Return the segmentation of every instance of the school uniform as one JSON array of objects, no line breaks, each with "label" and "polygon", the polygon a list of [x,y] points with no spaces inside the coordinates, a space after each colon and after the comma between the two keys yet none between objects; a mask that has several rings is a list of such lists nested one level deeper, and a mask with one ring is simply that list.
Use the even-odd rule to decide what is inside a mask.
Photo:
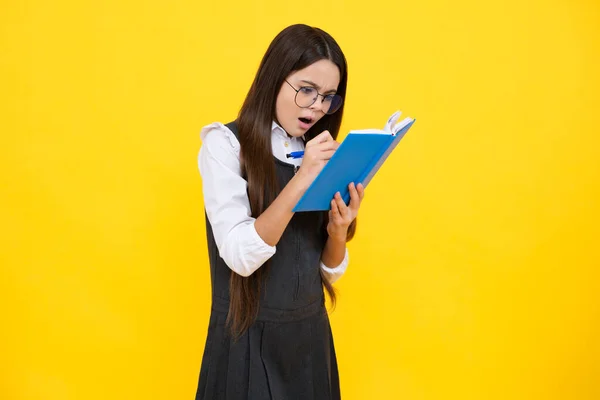
[{"label": "school uniform", "polygon": [[[199,157],[199,166],[203,179],[206,213],[206,227],[211,279],[212,305],[208,331],[197,390],[196,399],[253,400],[271,399],[276,400],[334,400],[340,398],[339,378],[335,351],[319,269],[323,269],[331,282],[336,280],[345,272],[348,262],[348,252],[340,266],[329,268],[321,262],[321,255],[327,239],[323,212],[295,213],[276,246],[268,246],[255,231],[247,198],[245,181],[239,173],[239,145],[235,123],[210,125],[203,130],[204,144]],[[257,319],[237,341],[233,341],[225,324],[229,306],[229,281],[232,270],[246,276],[261,267],[266,268],[259,303]],[[272,139],[275,168],[280,191],[292,179],[301,161],[289,162],[283,159],[285,152],[304,149],[304,144],[300,138],[289,138],[282,128],[273,122]],[[211,134],[213,143],[207,146]],[[262,264],[268,260],[268,267]]]}]

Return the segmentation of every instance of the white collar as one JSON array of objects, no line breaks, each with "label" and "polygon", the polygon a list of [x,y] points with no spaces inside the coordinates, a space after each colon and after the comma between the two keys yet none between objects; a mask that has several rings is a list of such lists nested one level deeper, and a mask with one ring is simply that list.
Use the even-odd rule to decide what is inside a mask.
[{"label": "white collar", "polygon": [[[281,136],[281,137],[290,140],[288,139],[293,139],[295,138],[288,135],[288,134],[277,122],[273,121],[272,124],[272,134],[276,134]],[[304,134],[301,138],[305,141],[305,136]]]},{"label": "white collar", "polygon": [[282,136],[280,137],[288,138],[288,135],[285,131],[277,122],[273,121],[272,124],[272,134],[276,134]]}]

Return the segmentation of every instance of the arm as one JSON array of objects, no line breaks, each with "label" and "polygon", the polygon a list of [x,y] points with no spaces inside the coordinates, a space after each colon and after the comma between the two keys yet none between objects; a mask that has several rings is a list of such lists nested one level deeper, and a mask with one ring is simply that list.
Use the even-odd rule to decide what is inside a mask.
[{"label": "arm", "polygon": [[268,244],[273,246],[279,241],[293,214],[292,210],[313,180],[331,157],[339,145],[331,136],[328,131],[324,131],[306,144],[305,151],[301,167],[296,174],[267,209],[257,218],[255,224],[256,230],[262,239]]},{"label": "arm", "polygon": [[204,203],[207,214],[220,255],[228,266],[235,272],[243,276],[249,276],[275,253],[275,247],[293,214],[291,210],[322,167],[332,155],[338,145],[331,137],[328,132],[324,132],[308,143],[305,152],[308,162],[303,161],[303,165],[298,172],[269,207],[256,219],[252,218],[247,191],[247,182],[242,178],[239,158],[240,146],[234,135],[221,124],[212,124],[202,130],[201,137],[203,142],[198,159],[199,170],[202,176]]},{"label": "arm", "polygon": [[243,276],[249,276],[266,261],[275,254],[276,248],[265,243],[256,231],[254,225],[255,219],[251,217],[250,205],[247,195],[247,182],[242,178],[239,159],[240,145],[232,132],[223,125],[215,123],[204,128],[201,133],[202,145],[198,157],[198,165],[202,180],[202,186],[205,209],[220,255],[231,270]]},{"label": "arm", "polygon": [[355,187],[353,183],[349,184],[350,199],[350,203],[347,207],[338,191],[331,203],[331,209],[329,213],[329,222],[327,226],[328,237],[321,257],[323,270],[328,274],[330,283],[335,282],[345,272],[348,262],[348,252],[346,247],[348,228],[357,216],[360,204],[364,197],[364,188],[361,183]]},{"label": "arm", "polygon": [[[344,243],[343,259],[340,263],[336,264],[332,262],[323,260],[323,256],[325,255],[326,251],[323,252],[321,263],[321,268],[325,273],[328,280],[332,284],[338,280],[345,272],[349,263],[349,253]],[[329,267],[328,265],[333,265],[333,267]],[[325,262],[329,263],[326,266]]]},{"label": "arm", "polygon": [[345,260],[347,251],[346,246],[346,242],[345,238],[341,239],[329,236],[327,240],[323,251],[321,260],[325,267],[332,269],[339,266]]},{"label": "arm", "polygon": [[269,245],[274,246],[278,243],[283,233],[294,214],[292,210],[295,205],[309,186],[310,182],[304,175],[296,174],[280,193],[267,209],[257,218],[254,225],[259,236]]}]

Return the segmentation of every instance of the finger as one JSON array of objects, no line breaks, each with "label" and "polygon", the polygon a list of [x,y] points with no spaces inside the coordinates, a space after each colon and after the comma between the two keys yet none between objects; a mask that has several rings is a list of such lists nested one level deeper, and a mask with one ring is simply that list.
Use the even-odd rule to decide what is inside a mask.
[{"label": "finger", "polygon": [[317,144],[315,147],[322,151],[329,150],[336,150],[339,146],[340,145],[338,142],[334,141],[327,141]]},{"label": "finger", "polygon": [[333,141],[333,137],[331,135],[329,131],[325,130],[310,141],[309,142],[309,143],[314,141],[314,143],[320,143],[329,141]]},{"label": "finger", "polygon": [[332,158],[335,152],[335,150],[330,150],[328,151],[324,151],[319,153],[319,159],[326,160],[328,160]]},{"label": "finger", "polygon": [[340,216],[344,218],[348,215],[349,211],[349,210],[347,206],[341,196],[339,192],[337,192],[335,196],[335,199]]},{"label": "finger", "polygon": [[350,202],[349,206],[353,211],[357,211],[359,207],[360,203],[360,197],[356,187],[355,187],[354,183],[350,183],[349,188],[350,198]]},{"label": "finger", "polygon": [[330,211],[332,218],[329,219],[335,223],[339,223],[339,221],[341,218],[339,210],[336,202],[335,199],[332,199],[331,204],[331,209]]},{"label": "finger", "polygon": [[365,189],[361,182],[357,185],[356,186],[359,197],[361,201],[364,199],[365,191]]}]

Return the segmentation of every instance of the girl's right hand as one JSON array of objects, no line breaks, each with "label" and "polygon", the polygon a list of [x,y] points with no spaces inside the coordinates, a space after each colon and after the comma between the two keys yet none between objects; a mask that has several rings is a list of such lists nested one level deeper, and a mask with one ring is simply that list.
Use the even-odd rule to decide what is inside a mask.
[{"label": "girl's right hand", "polygon": [[313,181],[323,168],[327,162],[333,155],[340,144],[334,140],[329,131],[323,131],[323,132],[308,142],[306,143],[302,163],[298,171],[298,174],[306,178],[309,182]]}]

